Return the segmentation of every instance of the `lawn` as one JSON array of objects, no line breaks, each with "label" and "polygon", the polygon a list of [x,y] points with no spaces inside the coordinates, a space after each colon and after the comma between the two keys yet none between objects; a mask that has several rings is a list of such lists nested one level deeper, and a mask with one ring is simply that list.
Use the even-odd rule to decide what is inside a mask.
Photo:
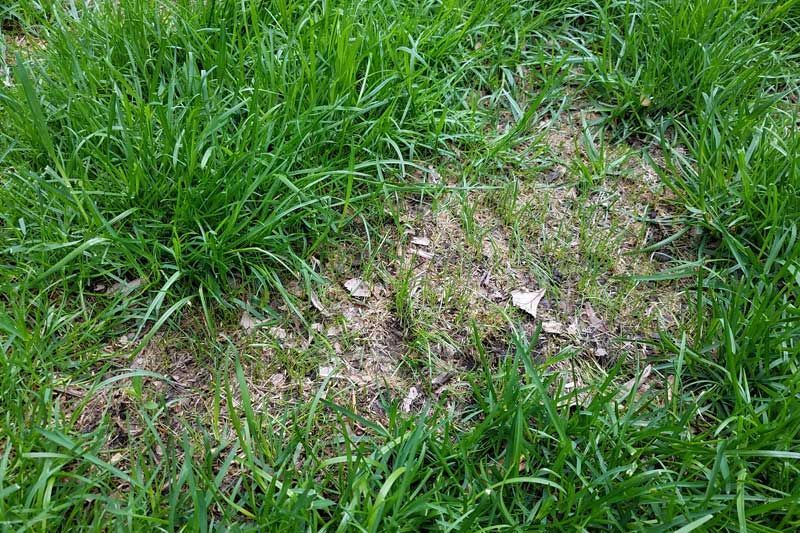
[{"label": "lawn", "polygon": [[700,530],[795,531],[800,525],[800,0],[4,0],[0,13],[0,530],[369,531]]}]

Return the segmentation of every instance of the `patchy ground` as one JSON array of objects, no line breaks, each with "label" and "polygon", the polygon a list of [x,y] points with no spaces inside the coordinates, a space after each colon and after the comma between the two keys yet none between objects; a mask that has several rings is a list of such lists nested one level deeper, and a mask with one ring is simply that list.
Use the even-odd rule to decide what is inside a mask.
[{"label": "patchy ground", "polygon": [[7,87],[13,86],[12,75],[13,66],[16,64],[16,57],[18,53],[25,57],[29,56],[31,53],[46,47],[45,41],[38,37],[22,31],[15,25],[9,22],[2,29],[2,40],[0,40],[0,83]]},{"label": "patchy ground", "polygon": [[431,170],[430,175],[454,186],[439,197],[405,198],[400,225],[390,224],[369,232],[370,246],[337,247],[317,266],[330,283],[308,300],[299,284],[287,288],[306,302],[301,311],[310,323],[305,324],[287,311],[285,321],[260,324],[248,313],[241,314],[238,325],[220,333],[215,343],[204,343],[189,310],[183,319],[192,335],[159,334],[131,360],[124,355],[133,347],[126,337],[108,348],[119,355],[117,368],[163,375],[163,380],[146,376],[118,379],[91,392],[69,383],[59,391],[66,412],[81,431],[92,431],[106,413],[114,420],[118,433],[107,437],[111,449],[144,431],[143,414],[132,409],[132,398],[151,398],[153,410],[164,399],[167,412],[158,417],[160,431],[179,434],[182,423],[213,428],[220,440],[230,436],[227,400],[238,406],[242,390],[223,390],[222,382],[236,382],[233,358],[210,354],[224,346],[239,354],[254,411],[277,416],[315,396],[325,382],[327,397],[370,419],[382,421],[386,402],[397,401],[403,411],[417,411],[431,399],[445,397],[456,409],[470,391],[467,381],[482,351],[494,359],[506,356],[514,329],[529,334],[543,328],[534,355],[543,361],[558,354],[569,354],[568,362],[560,362],[567,392],[603,375],[604,369],[621,358],[632,369],[647,365],[650,340],[660,331],[671,331],[686,311],[687,299],[681,283],[638,281],[630,276],[648,276],[669,267],[672,256],[683,257],[691,247],[688,236],[650,254],[636,252],[671,235],[672,199],[637,147],[608,145],[601,133],[588,134],[591,115],[574,110],[541,127],[544,157],[530,168],[510,168],[500,185],[461,191],[458,173]]}]

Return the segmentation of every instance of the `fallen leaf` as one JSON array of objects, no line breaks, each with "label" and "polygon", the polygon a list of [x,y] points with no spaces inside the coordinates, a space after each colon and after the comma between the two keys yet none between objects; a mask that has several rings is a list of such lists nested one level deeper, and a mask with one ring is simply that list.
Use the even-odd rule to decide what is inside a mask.
[{"label": "fallen leaf", "polygon": [[239,323],[242,328],[246,333],[250,333],[257,325],[255,320],[247,311],[243,311]]},{"label": "fallen leaf", "polygon": [[455,375],[455,373],[451,371],[447,371],[438,375],[431,380],[431,386],[435,389],[440,387],[444,385],[450,381]]},{"label": "fallen leaf", "polygon": [[281,373],[275,373],[269,380],[272,385],[276,387],[278,387],[284,384],[286,378],[285,374]]},{"label": "fallen leaf", "polygon": [[620,387],[620,391],[619,395],[624,397],[628,395],[633,389],[635,385],[636,386],[641,389],[646,383],[652,371],[652,365],[648,364],[642,371],[642,372],[638,379],[635,377],[629,380]]},{"label": "fallen leaf", "polygon": [[667,377],[666,390],[666,394],[667,402],[672,402],[673,392],[675,388],[675,375],[671,375]]},{"label": "fallen leaf", "polygon": [[380,283],[376,283],[371,289],[372,296],[379,297],[386,293],[385,292],[384,286]]},{"label": "fallen leaf", "polygon": [[428,166],[428,174],[430,178],[432,183],[439,183],[441,180],[441,176],[435,168],[431,166]]},{"label": "fallen leaf", "polygon": [[135,279],[127,282],[118,283],[114,283],[108,290],[106,294],[110,294],[111,295],[119,293],[127,295],[142,285],[143,281],[140,277]]},{"label": "fallen leaf", "polygon": [[414,401],[419,397],[419,392],[416,387],[412,386],[409,390],[401,405],[401,410],[406,413],[410,412]]},{"label": "fallen leaf", "polygon": [[579,337],[581,333],[579,323],[577,318],[575,316],[567,328],[566,333],[573,337]]},{"label": "fallen leaf", "polygon": [[546,333],[558,335],[561,335],[565,333],[565,329],[563,325],[559,322],[555,321],[544,321],[542,324],[542,330]]},{"label": "fallen leaf", "polygon": [[109,462],[111,465],[115,465],[119,463],[119,462],[124,459],[125,455],[119,452],[118,452],[113,455],[112,456]]},{"label": "fallen leaf", "polygon": [[321,312],[323,315],[327,315],[326,311],[324,307],[320,301],[318,296],[315,291],[312,290],[310,293],[310,300],[314,308]]},{"label": "fallen leaf", "polygon": [[645,96],[644,95],[641,99],[640,104],[641,102],[642,107],[649,107],[651,104],[651,100],[649,97]]},{"label": "fallen leaf", "polygon": [[283,328],[275,326],[269,330],[270,335],[277,340],[286,340],[288,336],[286,331]]},{"label": "fallen leaf", "polygon": [[535,318],[537,315],[538,306],[545,293],[545,289],[541,289],[534,291],[519,291],[521,290],[511,291],[513,305],[529,314]]},{"label": "fallen leaf", "polygon": [[319,369],[319,376],[324,378],[332,375],[334,370],[334,367],[330,366],[320,366]]},{"label": "fallen leaf", "polygon": [[305,293],[304,289],[299,282],[293,280],[288,283],[284,285],[285,289],[291,294],[296,297],[301,298],[303,297]]},{"label": "fallen leaf", "polygon": [[430,259],[434,257],[433,253],[418,249],[413,248],[408,251],[413,255],[416,255],[423,258],[424,259]]},{"label": "fallen leaf", "polygon": [[353,297],[360,298],[364,298],[369,297],[372,293],[370,286],[365,282],[357,277],[352,279],[348,280],[344,283],[344,286],[349,292]]},{"label": "fallen leaf", "polygon": [[432,244],[429,238],[423,237],[413,237],[410,242],[412,244],[417,246],[428,247]]},{"label": "fallen leaf", "polygon": [[590,326],[592,328],[599,331],[605,331],[606,327],[604,321],[598,316],[589,302],[584,303],[584,310]]}]

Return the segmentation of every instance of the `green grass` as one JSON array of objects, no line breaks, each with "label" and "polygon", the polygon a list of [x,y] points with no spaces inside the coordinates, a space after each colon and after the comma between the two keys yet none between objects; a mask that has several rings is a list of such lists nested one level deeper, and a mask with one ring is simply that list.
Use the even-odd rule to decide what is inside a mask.
[{"label": "green grass", "polygon": [[[65,20],[48,31],[46,61],[17,67],[18,90],[5,99],[15,142],[8,161],[25,161],[12,173],[2,201],[14,209],[7,218],[24,221],[37,238],[18,235],[18,249],[30,251],[18,277],[28,277],[34,266],[29,259],[37,248],[58,246],[52,253],[64,258],[84,245],[77,259],[49,273],[68,276],[78,268],[93,278],[143,278],[160,287],[176,272],[187,286],[201,287],[219,301],[228,277],[259,279],[258,288],[279,285],[276,274],[313,277],[305,259],[352,220],[367,202],[379,201],[407,187],[397,176],[423,157],[488,147],[499,140],[482,136],[480,126],[491,118],[492,110],[475,109],[476,90],[510,95],[502,71],[524,62],[522,54],[531,54],[504,27],[530,32],[544,16],[532,8],[519,13],[510,3],[476,10],[458,6],[377,4],[256,4],[243,13],[236,2],[191,3],[134,2],[117,7],[107,4],[78,24]],[[36,200],[40,194],[55,200],[44,205]]]},{"label": "green grass", "polygon": [[716,106],[726,111],[769,104],[775,93],[796,89],[797,77],[790,74],[796,67],[796,33],[775,29],[799,4],[794,0],[761,2],[720,0],[701,0],[696,2],[672,1],[609,2],[589,12],[597,21],[587,31],[586,83],[600,101],[609,118],[620,123],[626,129],[669,125],[675,122],[694,121],[704,109],[706,95],[716,94]]},{"label": "green grass", "polygon": [[[800,371],[798,367],[800,268],[800,132],[798,128],[798,2],[744,0],[518,1],[215,1],[23,2],[0,7],[4,33],[44,39],[43,49],[3,45],[3,65],[13,66],[13,84],[0,90],[0,521],[3,530],[271,530],[344,531],[715,530],[790,531],[800,527]],[[632,284],[681,278],[692,286],[693,308],[676,332],[651,341],[649,360],[620,359],[588,374],[577,347],[543,359],[538,338],[514,329],[505,355],[486,348],[480,324],[471,324],[467,394],[445,393],[416,414],[403,413],[395,399],[380,398],[386,416],[374,418],[351,408],[349,393],[325,378],[309,397],[266,408],[254,367],[284,363],[299,383],[325,360],[327,345],[281,350],[278,361],[267,361],[230,333],[242,307],[277,324],[303,312],[292,282],[310,295],[325,279],[312,260],[361,243],[361,229],[400,221],[393,208],[404,194],[438,195],[441,186],[422,185],[414,175],[434,161],[458,178],[466,234],[479,252],[483,234],[469,190],[477,184],[493,187],[508,223],[518,226],[516,166],[541,153],[534,125],[556,112],[573,92],[576,103],[600,113],[601,129],[587,123],[571,178],[582,198],[619,171],[612,146],[635,134],[664,152],[652,165],[675,196],[674,233],[697,235],[693,257]],[[129,368],[138,351],[159,334],[177,340],[195,362],[208,412],[181,415],[178,377]],[[421,347],[447,335],[430,329],[436,318],[414,308],[409,272],[398,272],[391,296],[397,320]],[[639,375],[646,364],[653,364],[655,386],[622,396],[620,384]],[[110,346],[124,333],[140,348]],[[604,243],[590,243],[609,262],[614,254]],[[129,291],[107,291],[113,284],[136,281]],[[604,266],[586,265],[588,281]],[[369,241],[369,262],[379,261]]]}]

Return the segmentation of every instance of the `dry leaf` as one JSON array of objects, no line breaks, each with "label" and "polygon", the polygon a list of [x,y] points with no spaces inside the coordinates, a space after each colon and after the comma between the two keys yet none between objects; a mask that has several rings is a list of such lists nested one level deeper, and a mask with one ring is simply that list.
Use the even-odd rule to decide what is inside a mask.
[{"label": "dry leaf", "polygon": [[671,375],[667,377],[666,390],[666,396],[667,402],[672,402],[673,392],[675,388],[675,375]]},{"label": "dry leaf", "polygon": [[574,317],[572,321],[567,328],[566,333],[573,337],[579,337],[581,333],[579,323],[577,317]]},{"label": "dry leaf", "polygon": [[641,389],[646,383],[652,371],[652,365],[648,364],[643,370],[639,378],[638,379],[635,377],[629,380],[620,387],[620,396],[626,396],[632,391],[634,386],[636,386],[638,380],[638,387]]},{"label": "dry leaf", "polygon": [[444,385],[450,381],[455,375],[455,373],[451,371],[447,371],[438,375],[431,380],[431,385],[433,389],[438,388]]},{"label": "dry leaf", "polygon": [[649,107],[651,104],[651,100],[649,97],[645,96],[644,95],[641,99],[640,104],[641,102],[642,107]]},{"label": "dry leaf", "polygon": [[111,465],[116,465],[122,460],[125,458],[124,454],[118,452],[111,456],[110,462]]},{"label": "dry leaf", "polygon": [[348,290],[351,295],[357,298],[365,298],[369,297],[372,293],[370,286],[365,282],[358,278],[355,278],[348,280],[344,283],[344,287]]},{"label": "dry leaf", "polygon": [[314,308],[321,312],[323,315],[327,315],[324,307],[321,303],[318,296],[315,291],[312,290],[310,293],[310,300]]},{"label": "dry leaf", "polygon": [[122,293],[123,295],[127,295],[142,285],[143,281],[141,278],[137,278],[131,281],[120,283],[119,282],[112,285],[108,290],[106,294],[113,295],[113,294]]},{"label": "dry leaf", "polygon": [[408,250],[412,255],[416,255],[424,259],[430,259],[434,257],[433,253],[418,249],[412,249],[414,248]]},{"label": "dry leaf", "polygon": [[428,166],[428,174],[432,183],[439,183],[441,180],[441,176],[435,168],[431,166]]},{"label": "dry leaf", "polygon": [[563,325],[559,322],[555,321],[544,321],[542,324],[542,330],[546,333],[558,335],[561,335],[565,333],[565,329]]},{"label": "dry leaf", "polygon": [[277,340],[282,341],[287,339],[288,335],[286,331],[283,328],[275,326],[269,330],[270,335]]},{"label": "dry leaf", "polygon": [[406,413],[410,412],[414,401],[419,397],[419,392],[416,387],[412,386],[409,390],[401,405],[401,410]]},{"label": "dry leaf", "polygon": [[333,375],[334,367],[330,366],[320,366],[319,369],[319,376],[324,378]]},{"label": "dry leaf", "polygon": [[584,303],[584,310],[586,314],[590,327],[596,330],[601,331],[605,331],[606,327],[604,321],[598,316],[589,302]]},{"label": "dry leaf", "polygon": [[269,380],[272,385],[276,387],[279,387],[284,384],[286,378],[285,374],[281,373],[275,373]]},{"label": "dry leaf", "polygon": [[511,291],[513,305],[529,314],[535,318],[537,315],[538,306],[545,293],[545,289],[541,289],[534,291]]},{"label": "dry leaf", "polygon": [[413,237],[410,242],[412,244],[417,246],[428,247],[431,245],[431,240],[425,237]]},{"label": "dry leaf", "polygon": [[385,292],[384,286],[380,283],[376,283],[371,289],[372,296],[379,297],[386,293]]},{"label": "dry leaf", "polygon": [[246,333],[250,333],[257,325],[257,323],[253,317],[246,311],[244,311],[241,316],[239,324]]}]

